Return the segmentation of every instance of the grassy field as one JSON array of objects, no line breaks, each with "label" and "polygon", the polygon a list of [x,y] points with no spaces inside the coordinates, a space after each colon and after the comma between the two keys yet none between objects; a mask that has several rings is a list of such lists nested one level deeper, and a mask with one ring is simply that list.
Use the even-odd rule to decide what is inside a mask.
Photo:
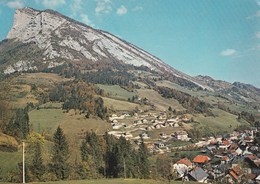
[{"label": "grassy field", "polygon": [[[48,182],[33,182],[31,183],[38,184],[47,184],[45,183],[52,184],[168,184],[170,183],[166,180],[162,181],[163,180],[153,180],[145,179],[147,180],[137,179],[98,179],[96,180],[78,180],[66,181]],[[171,184],[180,184],[183,182],[179,181],[171,181]],[[185,182],[185,184],[195,184],[198,182]],[[0,182],[0,184],[10,184],[12,183],[8,183]]]},{"label": "grassy field", "polygon": [[44,131],[46,131],[48,133],[53,133],[54,131],[58,126],[58,125],[62,123],[65,118],[66,114],[65,113],[64,114],[62,109],[40,109],[38,110],[36,109],[29,112],[29,116],[30,124],[32,125],[32,129],[37,132],[41,133]]},{"label": "grassy field", "polygon": [[216,117],[214,117],[210,116],[206,117],[200,114],[195,117],[195,121],[199,122],[200,123],[199,126],[202,126],[207,127],[213,132],[218,132],[222,131],[231,132],[238,126],[242,124],[246,124],[246,122],[244,121],[238,121],[236,116],[219,109],[213,109],[213,111],[212,111]]},{"label": "grassy field", "polygon": [[101,98],[105,101],[104,102],[105,106],[116,111],[129,111],[133,110],[137,107],[139,108],[137,109],[142,109],[142,110],[146,109],[150,109],[150,107],[145,105],[144,106],[138,105],[140,104],[132,103],[127,101],[123,101],[110,98],[104,97]]},{"label": "grassy field", "polygon": [[149,89],[140,89],[136,91],[138,91],[138,95],[142,98],[146,98],[153,104],[154,104],[157,109],[163,111],[167,110],[169,106],[170,106],[175,109],[181,110],[185,109],[179,103],[178,101],[173,99],[174,98],[168,99],[164,98],[157,92],[153,90]]},{"label": "grassy field", "polygon": [[97,86],[102,89],[107,93],[109,93],[109,97],[117,99],[126,100],[128,100],[129,97],[131,100],[132,96],[138,95],[136,94],[138,93],[130,92],[122,88],[118,85],[106,85],[98,84]]},{"label": "grassy field", "polygon": [[18,163],[21,162],[22,162],[22,151],[20,150],[17,152],[4,152],[0,151],[0,167],[2,168],[2,172],[1,175],[4,176],[10,171],[14,170],[17,166]]}]

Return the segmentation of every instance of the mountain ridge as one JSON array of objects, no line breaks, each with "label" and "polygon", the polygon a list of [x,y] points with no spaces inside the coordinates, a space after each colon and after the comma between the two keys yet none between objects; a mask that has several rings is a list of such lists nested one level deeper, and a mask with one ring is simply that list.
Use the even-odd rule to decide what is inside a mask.
[{"label": "mountain ridge", "polygon": [[[136,66],[144,66],[149,68],[162,74],[168,73],[185,80],[189,81],[202,88],[211,91],[218,90],[219,87],[212,85],[218,81],[211,78],[206,80],[199,77],[192,77],[175,69],[155,56],[136,46],[106,31],[93,28],[85,24],[64,15],[56,11],[48,9],[46,10],[38,10],[28,7],[20,9],[17,9],[14,16],[14,23],[5,40],[0,43],[0,52],[7,52],[2,48],[13,44],[16,47],[10,46],[8,52],[16,49],[22,53],[29,53],[23,59],[19,59],[21,54],[17,58],[14,52],[13,62],[11,62],[5,58],[1,60],[1,54],[0,57],[0,69],[4,73],[9,74],[18,71],[39,70],[39,68],[51,68],[56,67],[68,62],[76,62],[81,64],[88,63],[106,62],[107,63],[115,62],[118,64],[128,64]],[[229,89],[230,85],[226,82],[226,85]],[[207,80],[213,82],[210,84]],[[22,47],[26,50],[21,50]]]},{"label": "mountain ridge", "polygon": [[[33,43],[37,45],[41,51],[44,51],[42,60],[44,64],[49,60],[49,68],[61,65],[65,62],[56,62],[59,58],[67,60],[87,60],[87,62],[96,62],[100,60],[105,61],[110,60],[114,60],[120,63],[128,64],[136,66],[145,66],[155,71],[162,73],[168,72],[176,76],[192,82],[198,86],[211,90],[208,86],[204,86],[197,82],[194,78],[175,69],[155,56],[132,44],[105,31],[95,29],[89,26],[74,20],[55,11],[51,10],[47,10],[41,11],[30,8],[24,8],[22,9],[17,9],[14,18],[14,24],[7,36],[7,40],[11,40],[24,43]],[[11,73],[18,70],[14,67],[9,65],[3,73]],[[28,65],[32,64],[31,68],[35,68],[35,61],[23,61]]]}]

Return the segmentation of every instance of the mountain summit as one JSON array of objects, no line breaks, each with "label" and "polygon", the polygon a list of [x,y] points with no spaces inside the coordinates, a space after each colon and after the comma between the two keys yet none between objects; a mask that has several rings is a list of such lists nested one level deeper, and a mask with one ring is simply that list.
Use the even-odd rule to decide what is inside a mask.
[{"label": "mountain summit", "polygon": [[91,27],[76,21],[57,12],[50,10],[40,11],[30,8],[24,8],[22,9],[17,9],[15,13],[13,26],[7,36],[7,40],[2,41],[0,48],[0,52],[2,52],[2,59],[0,60],[1,70],[5,73],[12,73],[16,71],[37,70],[44,68],[52,68],[61,65],[65,63],[69,63],[81,65],[101,63],[123,65],[143,66],[160,73],[170,73],[176,77],[189,81],[203,88],[210,88],[200,84],[196,79],[176,70],[156,57],[141,49],[105,31],[95,29]]}]

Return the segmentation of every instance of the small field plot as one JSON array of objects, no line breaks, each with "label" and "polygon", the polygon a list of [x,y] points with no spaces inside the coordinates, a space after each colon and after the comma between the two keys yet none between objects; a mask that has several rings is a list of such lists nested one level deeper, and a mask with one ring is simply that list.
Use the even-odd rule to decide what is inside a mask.
[{"label": "small field plot", "polygon": [[2,170],[1,176],[6,176],[8,172],[12,171],[17,168],[17,164],[21,162],[22,162],[22,151],[20,150],[17,152],[4,152],[0,151],[0,166]]},{"label": "small field plot", "polygon": [[50,86],[56,84],[56,83],[66,81],[71,80],[58,75],[59,74],[47,73],[27,73],[29,74],[24,74],[20,76],[18,81],[27,83],[28,84],[35,84],[37,86]]},{"label": "small field plot", "polygon": [[41,108],[38,110],[36,109],[29,112],[29,120],[33,130],[37,132],[42,133],[43,131],[47,131],[47,133],[52,133],[58,126],[58,125],[62,123],[65,117],[65,114],[62,109],[45,108]]},{"label": "small field plot", "polygon": [[213,111],[212,111],[215,116],[215,117],[210,116],[206,117],[202,115],[201,114],[196,117],[195,116],[195,121],[200,122],[200,126],[205,126],[210,128],[212,132],[230,132],[232,131],[240,125],[242,124],[246,124],[246,122],[242,120],[240,121],[237,120],[237,116],[231,114],[219,109],[213,109]]},{"label": "small field plot", "polygon": [[127,101],[123,101],[110,98],[104,97],[101,98],[104,100],[105,106],[111,109],[113,109],[117,111],[129,111],[133,110],[137,107],[139,109],[145,110],[146,109],[150,109],[150,106],[144,105],[142,106],[138,104],[129,102]]},{"label": "small field plot", "polygon": [[130,100],[133,96],[137,95],[137,93],[131,92],[128,91],[122,88],[118,85],[106,85],[98,84],[97,86],[102,89],[107,93],[109,93],[109,96],[112,98],[124,100],[128,100],[130,97]]},{"label": "small field plot", "polygon": [[139,89],[138,92],[139,97],[143,98],[147,98],[158,110],[164,111],[168,109],[170,105],[173,109],[180,110],[186,110],[181,106],[178,101],[172,98],[167,99],[162,97],[159,93],[153,90],[149,89]]}]

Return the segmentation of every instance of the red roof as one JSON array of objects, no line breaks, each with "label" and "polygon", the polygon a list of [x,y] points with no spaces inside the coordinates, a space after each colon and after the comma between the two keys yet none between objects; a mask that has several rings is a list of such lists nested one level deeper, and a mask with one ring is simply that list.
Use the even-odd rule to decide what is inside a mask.
[{"label": "red roof", "polygon": [[227,140],[223,140],[222,143],[224,145],[229,145],[231,143]]},{"label": "red roof", "polygon": [[229,150],[233,150],[237,148],[239,146],[235,143],[232,143],[229,149]]},{"label": "red roof", "polygon": [[256,158],[256,155],[251,155],[247,156],[250,160],[252,160]]},{"label": "red roof", "polygon": [[229,157],[225,156],[224,157],[223,155],[222,160],[226,161],[230,160]]},{"label": "red roof", "polygon": [[239,166],[237,166],[239,165],[235,166],[231,169],[238,175],[242,175],[243,173],[243,172]]},{"label": "red roof", "polygon": [[209,161],[209,157],[207,156],[201,155],[197,155],[193,160],[193,162],[198,163],[204,163]]},{"label": "red roof", "polygon": [[178,164],[183,164],[187,166],[192,166],[192,162],[188,159],[186,158],[184,158],[176,162]]},{"label": "red roof", "polygon": [[231,176],[237,180],[239,179],[237,175],[232,171],[230,171]]}]

